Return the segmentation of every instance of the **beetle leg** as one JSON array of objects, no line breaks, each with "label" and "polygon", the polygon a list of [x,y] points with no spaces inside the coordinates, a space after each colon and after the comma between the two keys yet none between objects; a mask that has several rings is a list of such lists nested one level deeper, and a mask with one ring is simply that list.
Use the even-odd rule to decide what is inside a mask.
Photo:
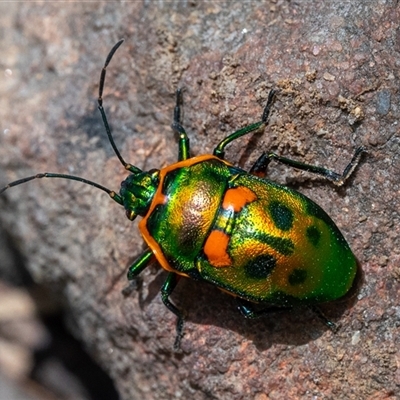
[{"label": "beetle leg", "polygon": [[218,157],[224,159],[225,148],[228,144],[237,139],[245,135],[257,130],[266,125],[269,115],[274,96],[276,92],[272,89],[269,93],[267,103],[264,108],[262,116],[260,121],[247,126],[231,134],[222,140],[216,147],[213,152],[213,155]]},{"label": "beetle leg", "polygon": [[183,103],[183,98],[182,94],[184,89],[179,87],[176,92],[176,105],[174,109],[174,113],[173,122],[171,126],[173,130],[179,137],[179,142],[178,147],[179,145],[178,156],[178,161],[182,161],[190,158],[190,152],[189,139],[185,130],[182,125],[181,111],[181,107]]},{"label": "beetle leg", "polygon": [[129,281],[129,285],[122,290],[122,294],[125,296],[129,296],[133,291],[138,289],[141,285],[141,281],[139,280],[138,276],[149,263],[153,255],[152,251],[149,249],[139,256],[139,257],[130,267],[128,271],[127,277]]},{"label": "beetle leg", "polygon": [[251,174],[259,177],[260,178],[265,178],[267,174],[266,172],[268,166],[271,161],[271,158],[264,152],[257,160],[251,168],[249,172]]},{"label": "beetle leg", "polygon": [[[259,310],[256,310],[251,302],[238,298],[236,298],[239,310],[245,318],[253,319],[261,317],[273,312],[277,312],[292,309],[292,307],[283,307],[273,306]],[[327,318],[318,307],[314,305],[307,306],[327,327],[335,333],[338,331],[338,326]]]},{"label": "beetle leg", "polygon": [[251,169],[250,172],[258,176],[266,175],[266,170],[269,163],[272,159],[294,168],[302,170],[320,175],[329,180],[338,186],[342,186],[351,175],[359,163],[362,156],[366,151],[365,147],[362,146],[357,148],[349,164],[347,165],[342,174],[333,171],[322,167],[307,164],[293,160],[280,156],[275,153],[263,153],[256,162]]},{"label": "beetle leg", "polygon": [[177,350],[179,349],[181,340],[183,336],[184,313],[181,311],[174,305],[170,302],[169,297],[175,288],[178,282],[179,282],[180,276],[172,272],[170,272],[161,289],[161,297],[163,302],[167,308],[177,316],[176,332],[176,336],[174,344],[174,349]]},{"label": "beetle leg", "polygon": [[138,259],[131,265],[128,271],[127,276],[128,280],[132,280],[138,276],[148,265],[150,263],[152,256],[153,258],[153,254],[152,250],[148,249],[144,252],[144,253],[140,255]]},{"label": "beetle leg", "polygon": [[[169,297],[175,288],[178,282],[179,282],[180,276],[176,274],[171,272],[168,276],[163,285],[161,289],[161,297],[163,302],[167,308],[175,314],[178,318],[176,328],[177,334],[174,345],[174,349],[179,349],[181,340],[183,336],[184,314],[174,305],[170,302]],[[148,249],[132,264],[128,271],[128,279],[133,280],[146,268],[153,257],[153,253],[151,249]]]},{"label": "beetle leg", "polygon": [[320,308],[314,305],[310,305],[309,308],[330,330],[335,333],[338,331],[338,326],[327,318],[320,309]]},{"label": "beetle leg", "polygon": [[293,308],[291,307],[285,307],[271,306],[260,310],[256,310],[254,307],[253,303],[247,301],[240,298],[236,298],[239,310],[245,318],[253,319],[258,318],[267,314],[275,312],[283,311],[288,310]]}]

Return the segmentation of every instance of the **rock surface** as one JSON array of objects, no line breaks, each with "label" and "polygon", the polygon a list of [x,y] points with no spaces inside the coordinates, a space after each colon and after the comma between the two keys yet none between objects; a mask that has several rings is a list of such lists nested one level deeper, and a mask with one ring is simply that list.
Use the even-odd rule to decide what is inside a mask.
[{"label": "rock surface", "polygon": [[166,274],[154,266],[143,272],[143,287],[126,297],[122,296],[127,268],[144,248],[136,224],[126,220],[123,210],[103,193],[83,184],[62,180],[39,180],[8,191],[0,198],[0,223],[24,258],[33,279],[55,290],[67,305],[73,323],[70,327],[110,375],[124,399],[325,399],[396,398],[400,390],[400,265],[399,204],[400,149],[399,126],[400,7],[396,1],[290,2],[279,0],[260,2],[188,2],[62,3],[9,3],[0,5],[2,70],[0,86],[0,185],[38,172],[51,171],[80,175],[116,190],[126,174],[109,146],[96,105],[98,79],[106,55],[118,38],[126,39],[109,66],[103,102],[117,143],[125,159],[143,169],[160,168],[177,160],[177,147],[170,127],[176,87],[185,86],[184,126],[190,134],[192,154],[208,154],[227,133],[259,119],[270,88],[279,89],[268,128],[261,134],[235,142],[226,150],[229,161],[248,169],[265,148],[288,157],[342,171],[357,146],[367,145],[369,153],[345,188],[338,190],[317,177],[271,163],[269,178],[298,189],[321,205],[339,226],[360,262],[365,278],[352,304],[324,307],[324,311],[342,326],[336,335],[326,329],[309,311],[289,312],[254,321],[244,320],[236,310],[234,299],[207,284],[182,280],[171,298],[188,313],[181,353],[174,353],[175,316],[165,310],[158,293]]}]

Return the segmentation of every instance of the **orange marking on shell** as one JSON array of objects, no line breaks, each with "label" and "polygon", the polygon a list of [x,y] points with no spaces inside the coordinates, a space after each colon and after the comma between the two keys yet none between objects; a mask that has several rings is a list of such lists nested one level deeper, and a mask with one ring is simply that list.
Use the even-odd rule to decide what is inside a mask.
[{"label": "orange marking on shell", "polygon": [[204,248],[204,252],[208,259],[211,264],[215,267],[228,267],[232,265],[231,259],[227,252],[227,250],[230,238],[226,233],[217,230],[213,230],[208,237],[205,244]]},{"label": "orange marking on shell", "polygon": [[254,192],[247,188],[248,187],[238,186],[240,187],[228,189],[225,194],[223,201],[222,206],[225,210],[231,209],[235,212],[239,212],[245,205],[257,199],[257,197]]}]

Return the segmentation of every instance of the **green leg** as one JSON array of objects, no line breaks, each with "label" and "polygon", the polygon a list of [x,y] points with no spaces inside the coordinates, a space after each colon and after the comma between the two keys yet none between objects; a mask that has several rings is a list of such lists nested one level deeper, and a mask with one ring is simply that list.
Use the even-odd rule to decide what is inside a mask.
[{"label": "green leg", "polygon": [[224,158],[225,148],[228,144],[237,139],[245,135],[257,130],[263,126],[266,125],[275,93],[275,90],[271,90],[268,97],[267,103],[263,111],[261,121],[255,123],[247,126],[231,134],[224,139],[218,144],[214,150],[213,154],[218,157],[222,159]]},{"label": "green leg", "polygon": [[147,267],[153,256],[153,251],[149,249],[139,256],[139,257],[129,268],[127,276],[128,280],[132,280],[134,279]]},{"label": "green leg", "polygon": [[189,139],[185,130],[181,124],[181,107],[183,103],[183,99],[182,95],[183,89],[181,88],[176,91],[176,105],[174,109],[174,114],[173,123],[171,126],[175,133],[179,135],[179,148],[178,161],[182,161],[188,159],[190,156],[190,152]]},{"label": "green leg", "polygon": [[275,153],[263,153],[250,170],[250,173],[261,177],[265,177],[267,168],[272,159],[294,168],[317,174],[322,176],[331,181],[338,186],[342,186],[351,175],[357,166],[361,158],[362,154],[366,152],[366,148],[362,147],[357,148],[350,163],[347,165],[342,174],[340,174],[325,168],[307,164],[296,161],[280,156]]},{"label": "green leg", "polygon": [[132,292],[138,289],[141,285],[141,281],[138,276],[148,265],[151,260],[153,256],[153,252],[149,249],[139,256],[139,257],[130,267],[127,274],[127,277],[129,281],[129,285],[122,290],[122,294],[125,296],[129,296]]},{"label": "green leg", "polygon": [[169,297],[172,293],[180,279],[180,276],[174,273],[170,272],[168,276],[161,289],[161,294],[162,300],[166,307],[177,316],[176,335],[174,345],[174,349],[177,350],[179,349],[181,340],[183,336],[184,314],[174,305],[170,302]]}]

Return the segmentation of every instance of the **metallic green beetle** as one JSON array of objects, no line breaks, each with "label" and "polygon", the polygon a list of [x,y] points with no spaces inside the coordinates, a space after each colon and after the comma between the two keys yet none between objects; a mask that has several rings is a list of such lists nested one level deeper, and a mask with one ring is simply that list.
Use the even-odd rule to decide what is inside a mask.
[{"label": "metallic green beetle", "polygon": [[305,304],[311,306],[343,297],[352,286],[357,270],[356,260],[341,232],[327,214],[315,203],[300,193],[265,179],[267,166],[272,159],[295,168],[318,174],[341,186],[355,169],[365,148],[359,147],[342,175],[327,169],[297,162],[270,152],[261,155],[249,172],[232,165],[223,158],[226,145],[239,138],[266,126],[275,91],[271,91],[260,121],[245,127],[229,135],[216,146],[212,155],[189,157],[189,140],[181,122],[182,91],[178,89],[172,129],[179,135],[179,149],[178,162],[159,170],[142,171],[137,167],[125,162],[115,145],[102,104],[102,96],[107,66],[118,47],[122,44],[122,39],[111,49],[101,73],[98,104],[109,140],[118,158],[130,174],[122,183],[119,194],[96,183],[77,176],[54,173],[37,174],[8,184],[1,191],[37,178],[63,178],[81,181],[107,192],[112,199],[125,208],[127,217],[133,221],[138,215],[143,217],[138,227],[149,248],[129,268],[128,279],[133,280],[154,258],[169,274],[161,290],[163,303],[178,317],[175,347],[179,347],[182,335],[184,315],[168,298],[182,276],[209,282],[239,299],[239,308],[246,317],[255,317],[260,313],[250,305],[259,302],[279,309]]}]

